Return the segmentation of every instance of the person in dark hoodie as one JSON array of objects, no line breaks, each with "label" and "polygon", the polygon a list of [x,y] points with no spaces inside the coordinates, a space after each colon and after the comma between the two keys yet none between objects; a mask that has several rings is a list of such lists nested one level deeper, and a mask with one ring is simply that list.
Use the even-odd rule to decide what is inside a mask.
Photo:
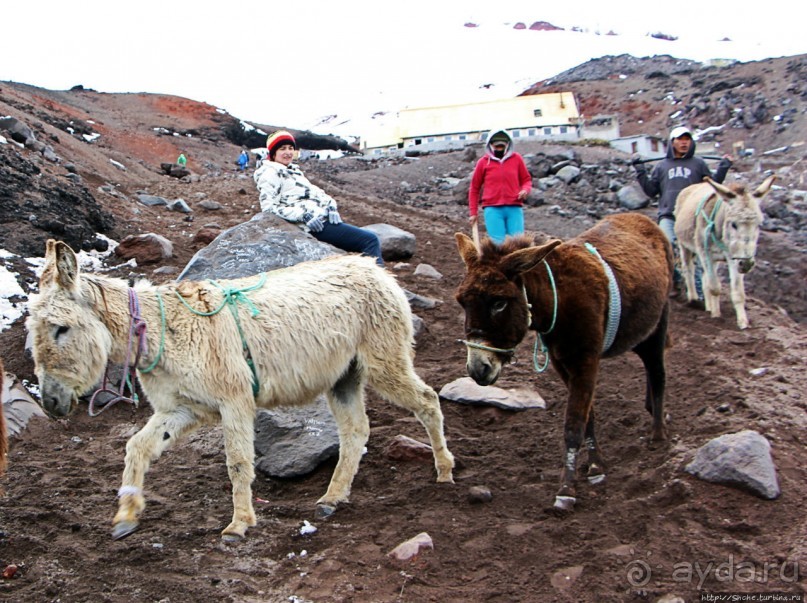
[{"label": "person in dark hoodie", "polygon": [[521,155],[512,150],[513,144],[512,138],[506,130],[491,130],[487,138],[486,153],[476,164],[469,189],[469,201],[470,221],[472,228],[477,224],[479,207],[483,209],[487,234],[496,244],[501,244],[506,237],[524,233],[523,203],[532,189],[532,180]]},{"label": "person in dark hoodie", "polygon": [[[657,163],[649,175],[639,155],[634,155],[632,161],[638,181],[645,194],[652,198],[658,196],[658,223],[675,250],[674,217],[674,210],[678,194],[686,187],[703,181],[704,177],[708,176],[719,183],[723,182],[732,163],[730,155],[725,155],[721,160],[714,175],[701,157],[695,156],[696,144],[690,130],[683,125],[671,129],[666,157]],[[699,296],[701,295],[700,280],[701,267],[697,265],[696,274]],[[681,281],[680,271],[676,267],[675,274],[676,290]]]}]

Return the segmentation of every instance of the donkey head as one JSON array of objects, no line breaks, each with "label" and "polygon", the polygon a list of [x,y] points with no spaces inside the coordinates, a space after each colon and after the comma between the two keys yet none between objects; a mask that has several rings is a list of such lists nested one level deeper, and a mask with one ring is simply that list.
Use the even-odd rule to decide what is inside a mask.
[{"label": "donkey head", "polygon": [[42,403],[45,410],[53,415],[64,416],[72,411],[79,397],[101,380],[112,344],[111,335],[100,319],[83,290],[76,255],[65,243],[48,240],[44,266],[39,285],[40,293],[31,297],[26,325],[32,337],[35,368],[40,387]]},{"label": "donkey head", "polygon": [[461,233],[456,233],[455,238],[467,272],[455,296],[465,312],[465,332],[468,354],[466,367],[469,375],[480,385],[490,385],[497,380],[504,362],[511,357],[515,348],[530,328],[531,318],[523,276],[545,258],[561,242],[556,240],[541,246],[531,246],[531,241],[525,237],[508,240],[500,247],[487,240],[481,249],[476,247],[469,237]]},{"label": "donkey head", "polygon": [[738,267],[741,273],[747,273],[754,267],[756,250],[760,226],[763,220],[763,215],[761,209],[761,201],[768,193],[776,176],[772,175],[767,178],[753,193],[749,193],[743,184],[734,184],[728,187],[717,183],[708,177],[705,179],[712,187],[724,202],[724,218],[720,235],[731,259],[738,262]]}]

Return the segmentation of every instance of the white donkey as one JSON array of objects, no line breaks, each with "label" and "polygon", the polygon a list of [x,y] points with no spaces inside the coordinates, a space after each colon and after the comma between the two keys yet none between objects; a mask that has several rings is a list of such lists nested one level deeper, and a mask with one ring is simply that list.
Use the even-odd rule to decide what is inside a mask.
[{"label": "white donkey", "polygon": [[324,391],[339,429],[340,456],[327,492],[317,503],[319,514],[328,515],[347,499],[370,430],[364,404],[364,388],[367,383],[382,396],[414,413],[427,431],[433,450],[438,482],[452,482],[454,460],[446,445],[438,395],[414,373],[412,319],[406,296],[393,277],[364,256],[342,256],[231,281],[185,282],[156,286],[143,281],[130,288],[123,280],[80,273],[74,253],[64,242],[47,242],[46,260],[38,295],[32,297],[27,325],[33,336],[33,350],[44,408],[54,415],[65,416],[75,407],[78,398],[100,381],[108,361],[125,365],[132,358],[141,386],[153,409],[153,416],[127,443],[118,511],[113,520],[113,538],[122,538],[135,530],[145,505],[142,487],[149,465],[169,446],[201,425],[222,422],[234,509],[232,521],[221,533],[226,541],[239,541],[256,522],[251,490],[254,473],[254,421],[256,408],[308,404]]},{"label": "white donkey", "polygon": [[721,287],[716,268],[718,262],[724,261],[728,268],[732,301],[736,314],[738,327],[743,330],[749,326],[745,305],[744,275],[754,267],[759,231],[763,218],[761,202],[770,189],[775,178],[772,174],[753,193],[749,193],[744,185],[736,183],[724,186],[707,177],[704,182],[687,187],[678,194],[675,210],[675,232],[686,282],[688,301],[697,300],[694,275],[696,254],[704,269],[703,293],[706,309],[714,317],[720,317],[720,299]]}]

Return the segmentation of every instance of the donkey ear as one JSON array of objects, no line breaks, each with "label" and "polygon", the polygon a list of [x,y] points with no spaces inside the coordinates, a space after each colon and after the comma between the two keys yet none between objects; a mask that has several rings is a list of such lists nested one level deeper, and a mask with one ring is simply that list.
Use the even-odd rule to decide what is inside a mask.
[{"label": "donkey ear", "polygon": [[711,178],[707,176],[703,178],[705,183],[706,182],[722,197],[726,199],[732,199],[736,197],[736,193],[730,189],[718,183]]},{"label": "donkey ear", "polygon": [[776,178],[776,175],[771,175],[763,181],[763,183],[753,192],[753,196],[759,200],[767,194]]},{"label": "donkey ear", "polygon": [[40,280],[40,288],[49,285],[56,285],[69,290],[76,290],[79,272],[76,255],[68,245],[61,241],[47,240],[45,264]]},{"label": "donkey ear", "polygon": [[512,279],[532,269],[546,258],[562,241],[557,239],[540,246],[530,247],[513,252],[509,254],[500,262],[500,269],[508,279]]},{"label": "donkey ear", "polygon": [[479,253],[471,238],[463,233],[457,232],[455,235],[460,256],[467,267],[479,260]]}]

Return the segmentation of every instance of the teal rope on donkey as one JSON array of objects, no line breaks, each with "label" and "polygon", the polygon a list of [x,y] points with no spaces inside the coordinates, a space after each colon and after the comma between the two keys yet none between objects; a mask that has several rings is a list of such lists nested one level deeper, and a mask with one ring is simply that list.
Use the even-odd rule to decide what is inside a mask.
[{"label": "teal rope on donkey", "polygon": [[260,312],[251,300],[246,297],[245,293],[259,289],[265,284],[266,274],[262,272],[259,282],[249,287],[241,288],[226,288],[212,280],[208,281],[220,289],[224,295],[224,299],[219,307],[209,312],[201,312],[190,306],[176,289],[175,293],[185,307],[193,313],[200,316],[212,316],[218,313],[226,306],[230,309],[235,321],[242,344],[245,360],[252,373],[252,386],[253,396],[257,396],[260,388],[256,368],[242,329],[237,309],[237,303],[240,302],[248,308],[252,317],[255,318]]},{"label": "teal rope on donkey", "polygon": [[588,251],[598,258],[601,263],[608,278],[609,294],[609,309],[605,336],[603,345],[602,354],[606,353],[610,348],[614,341],[619,327],[621,315],[621,297],[618,285],[613,272],[610,266],[602,257],[594,246],[586,241],[585,246]]},{"label": "teal rope on donkey", "polygon": [[[551,324],[547,330],[542,332],[538,330],[533,351],[533,362],[534,370],[538,373],[544,372],[548,367],[550,362],[548,349],[543,340],[542,335],[551,333],[555,326],[557,318],[558,304],[558,296],[557,289],[552,270],[547,261],[543,259],[543,263],[546,268],[553,293],[553,312]],[[543,355],[543,362],[539,365],[538,357],[539,353]]]},{"label": "teal rope on donkey", "polygon": [[696,212],[696,216],[699,215],[703,218],[706,224],[703,235],[703,239],[704,253],[706,257],[706,266],[703,267],[712,272],[712,264],[711,255],[709,251],[710,242],[714,244],[724,253],[728,253],[728,249],[722,241],[720,240],[715,232],[715,219],[722,203],[722,198],[718,196],[710,215],[707,215],[704,209],[705,204],[713,193],[709,192],[699,203]]}]

